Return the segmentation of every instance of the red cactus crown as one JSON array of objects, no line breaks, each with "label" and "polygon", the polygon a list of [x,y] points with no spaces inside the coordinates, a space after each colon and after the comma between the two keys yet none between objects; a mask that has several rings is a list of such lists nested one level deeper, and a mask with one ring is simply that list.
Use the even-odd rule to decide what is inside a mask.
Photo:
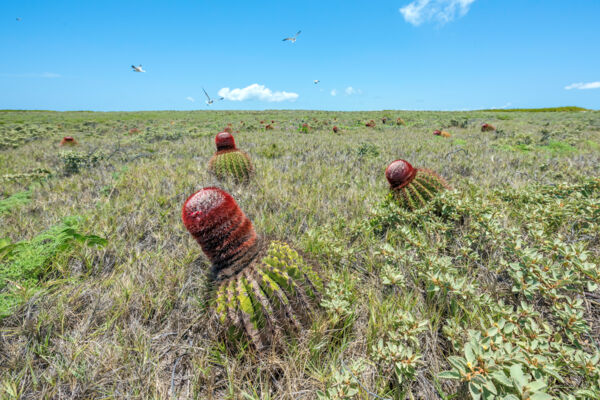
[{"label": "red cactus crown", "polygon": [[188,198],[182,207],[182,220],[187,229],[199,244],[206,255],[212,263],[215,270],[219,271],[230,267],[243,260],[249,261],[256,255],[256,249],[258,245],[258,239],[251,222],[243,212],[230,194],[216,187],[207,187],[195,193]]},{"label": "red cactus crown", "polygon": [[215,143],[218,151],[223,150],[231,149],[235,149],[236,147],[234,138],[232,134],[228,132],[221,132],[216,135],[215,139]]},{"label": "red cactus crown", "polygon": [[403,187],[409,184],[414,178],[417,172],[417,170],[408,162],[402,159],[398,159],[389,164],[385,171],[385,175],[393,190],[394,189],[398,189]]}]

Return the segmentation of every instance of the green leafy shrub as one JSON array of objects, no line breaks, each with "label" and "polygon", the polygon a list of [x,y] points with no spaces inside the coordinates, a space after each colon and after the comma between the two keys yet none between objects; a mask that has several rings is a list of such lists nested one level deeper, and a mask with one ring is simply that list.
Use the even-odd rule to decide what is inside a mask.
[{"label": "green leafy shrub", "polygon": [[95,166],[102,160],[106,157],[103,153],[85,153],[70,151],[68,151],[60,154],[60,159],[63,165],[63,170],[65,174],[69,175],[74,174],[80,172],[81,169]]}]

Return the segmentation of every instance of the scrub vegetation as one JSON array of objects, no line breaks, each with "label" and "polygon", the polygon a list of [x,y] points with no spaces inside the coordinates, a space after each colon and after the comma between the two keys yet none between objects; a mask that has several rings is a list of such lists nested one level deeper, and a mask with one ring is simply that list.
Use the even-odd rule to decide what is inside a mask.
[{"label": "scrub vegetation", "polygon": [[[390,110],[378,112],[268,111],[259,112],[225,111],[110,113],[0,112],[0,398],[354,399],[600,399],[600,112],[591,111],[522,112],[518,111],[412,112]],[[205,289],[212,266],[181,221],[181,209],[188,196],[209,185],[229,192],[260,234],[274,243],[285,242],[316,269],[324,285],[309,325],[274,348],[258,351],[252,346],[228,346],[208,321]],[[404,208],[396,201],[384,174],[387,166],[399,158],[440,175],[452,189],[441,191],[421,207]],[[244,182],[216,177],[206,168],[215,150],[214,137],[230,125],[237,145],[251,156],[254,173]],[[71,148],[58,146],[65,135],[79,143]],[[434,128],[450,132],[449,139],[430,134]],[[483,122],[495,126],[495,131],[481,132]]]}]

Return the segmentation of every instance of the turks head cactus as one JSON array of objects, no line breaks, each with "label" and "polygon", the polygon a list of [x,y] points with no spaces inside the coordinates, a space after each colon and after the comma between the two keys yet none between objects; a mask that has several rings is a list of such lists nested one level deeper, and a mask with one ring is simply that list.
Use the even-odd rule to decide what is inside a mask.
[{"label": "turks head cactus", "polygon": [[491,132],[496,131],[496,129],[493,125],[486,123],[485,123],[481,125],[481,132]]},{"label": "turks head cactus", "polygon": [[253,167],[248,154],[236,148],[234,137],[230,132],[222,132],[216,135],[215,140],[217,151],[209,161],[209,171],[213,173],[220,179],[230,177],[239,182],[245,181],[249,179],[253,171]]},{"label": "turks head cactus", "polygon": [[445,180],[433,171],[427,169],[415,168],[407,161],[399,159],[392,162],[386,169],[385,174],[387,179],[390,184],[390,188],[394,197],[398,202],[401,207],[412,210],[420,208],[424,206],[441,191],[451,188]]},{"label": "turks head cactus", "polygon": [[259,350],[279,342],[285,333],[298,332],[310,318],[312,306],[318,300],[322,285],[318,276],[299,254],[285,243],[277,241],[268,242],[260,238],[254,230],[251,222],[240,209],[232,196],[219,188],[207,187],[190,196],[183,205],[182,214],[183,223],[198,243],[212,264],[209,280],[209,308],[212,318],[216,318],[224,331],[226,338],[234,341],[245,338]]},{"label": "turks head cactus", "polygon": [[64,136],[59,145],[60,146],[76,146],[78,143],[74,138],[69,136]]}]

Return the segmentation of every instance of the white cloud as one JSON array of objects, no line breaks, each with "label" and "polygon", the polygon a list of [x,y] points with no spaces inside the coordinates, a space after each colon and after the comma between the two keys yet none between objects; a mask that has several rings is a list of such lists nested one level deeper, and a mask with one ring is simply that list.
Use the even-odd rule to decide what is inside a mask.
[{"label": "white cloud", "polygon": [[332,95],[330,96],[335,96],[337,95],[337,91],[336,89],[332,89],[330,93]]},{"label": "white cloud", "polygon": [[405,20],[413,25],[418,26],[425,22],[436,21],[443,24],[451,21],[457,16],[462,17],[468,12],[471,5],[476,0],[415,0],[407,5],[399,9]]},{"label": "white cloud", "polygon": [[[498,107],[499,106],[494,107],[490,107],[490,109],[497,110],[503,109],[507,109],[512,106],[512,103],[510,102],[508,102],[502,106]],[[463,111],[467,111],[475,109],[476,108],[472,108],[468,110],[460,110]],[[481,106],[480,108],[482,108]]]},{"label": "white cloud", "polygon": [[218,95],[232,101],[258,100],[271,102],[294,101],[300,96],[296,93],[283,91],[276,91],[274,92],[270,89],[256,83],[242,89],[238,88],[233,89],[227,88],[223,88],[219,90]]},{"label": "white cloud", "polygon": [[352,86],[348,86],[345,90],[345,93],[348,95],[358,94],[362,94],[362,90],[353,88]]},{"label": "white cloud", "polygon": [[596,81],[598,82],[580,83],[574,83],[565,87],[565,90],[569,90],[576,89],[580,90],[593,89],[600,89],[600,81]]},{"label": "white cloud", "polygon": [[185,98],[187,99],[186,100],[190,101],[191,102],[195,102],[195,99],[193,97],[189,96]]},{"label": "white cloud", "polygon": [[56,78],[60,78],[61,76],[60,74],[48,72],[44,72],[42,73],[33,73],[11,74],[0,74],[0,77],[19,78],[47,78],[51,79]]}]

